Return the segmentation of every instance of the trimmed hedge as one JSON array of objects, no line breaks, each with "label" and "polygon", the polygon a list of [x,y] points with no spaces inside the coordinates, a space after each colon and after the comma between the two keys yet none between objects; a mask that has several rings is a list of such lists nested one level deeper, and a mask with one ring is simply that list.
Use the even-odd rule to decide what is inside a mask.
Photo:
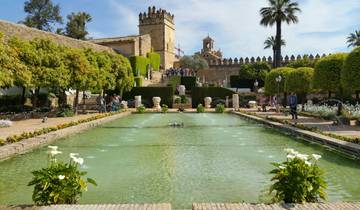
[{"label": "trimmed hedge", "polygon": [[[231,88],[250,88],[252,91],[254,88],[254,84],[256,80],[244,79],[240,79],[240,77],[236,75],[232,75],[231,77],[230,75],[230,82]],[[264,83],[265,84],[263,80],[257,80],[258,82],[258,86],[259,88],[264,87]]]},{"label": "trimmed hedge", "polygon": [[125,100],[134,100],[135,96],[137,96],[141,95],[142,97],[143,104],[148,106],[153,107],[152,97],[160,97],[161,99],[161,104],[165,104],[169,107],[172,107],[173,99],[174,92],[172,87],[135,87],[129,92],[125,92],[123,96],[124,101]]},{"label": "trimmed hedge", "polygon": [[195,87],[193,88],[192,89],[192,107],[196,108],[199,104],[204,104],[204,98],[207,97],[217,98],[221,99],[226,100],[226,96],[229,96],[230,100],[232,98],[232,94],[236,93],[232,91],[221,87]]},{"label": "trimmed hedge", "polygon": [[169,86],[173,88],[173,92],[175,93],[176,89],[177,86],[181,84],[181,77],[179,76],[172,76],[169,80],[167,86]]},{"label": "trimmed hedge", "polygon": [[285,91],[288,92],[294,92],[298,94],[304,94],[309,93],[312,89],[312,84],[314,73],[314,69],[309,67],[302,67],[288,73],[288,76],[285,81]]},{"label": "trimmed hedge", "polygon": [[147,53],[147,57],[149,60],[149,64],[152,66],[153,70],[158,71],[160,68],[161,58],[160,54],[152,52],[151,53]]},{"label": "trimmed hedge", "polygon": [[[265,81],[265,94],[268,95],[274,95],[278,93],[283,93],[285,90],[285,81],[290,72],[295,70],[295,69],[287,67],[284,67],[280,68],[274,69],[267,74]],[[282,79],[279,85],[276,81],[276,78],[280,75],[282,78]]]},{"label": "trimmed hedge", "polygon": [[360,89],[360,47],[357,47],[348,55],[344,62],[344,67],[341,73],[341,80],[343,87],[352,91],[359,91]]},{"label": "trimmed hedge", "polygon": [[181,85],[184,85],[186,88],[186,90],[190,90],[194,87],[196,86],[196,77],[192,77],[188,76],[190,77],[181,77]]},{"label": "trimmed hedge", "polygon": [[136,76],[143,75],[141,76],[146,76],[147,74],[147,67],[150,63],[149,59],[142,56],[133,56],[129,57],[129,59],[133,70],[133,74]]},{"label": "trimmed hedge", "polygon": [[142,77],[135,77],[134,80],[137,88],[138,87],[142,87]]}]

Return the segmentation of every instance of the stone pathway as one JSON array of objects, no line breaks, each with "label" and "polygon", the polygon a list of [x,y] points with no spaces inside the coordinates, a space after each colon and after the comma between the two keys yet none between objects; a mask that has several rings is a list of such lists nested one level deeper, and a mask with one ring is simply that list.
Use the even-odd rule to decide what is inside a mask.
[{"label": "stone pathway", "polygon": [[[351,138],[356,137],[360,137],[360,126],[337,125],[333,125],[333,121],[329,120],[325,120],[317,118],[304,116],[299,116],[299,118],[296,122],[300,125],[303,125],[308,127],[315,128],[319,129],[327,133],[330,133],[346,137],[350,137]],[[254,113],[259,116],[265,118],[268,116],[276,119],[285,120],[290,120],[291,122],[291,115],[285,116],[285,115],[281,113],[271,112],[257,112],[253,110],[247,110],[245,109],[241,111],[251,112]]]},{"label": "stone pathway", "polygon": [[253,204],[241,203],[237,204],[211,203],[202,203],[200,204],[193,204],[193,210],[290,210],[288,209],[295,210],[360,210],[360,203],[330,203],[322,204],[324,203],[316,204],[294,205],[287,205],[275,204],[271,205],[261,204]]},{"label": "stone pathway", "polygon": [[42,119],[32,119],[17,121],[13,121],[13,126],[5,128],[0,128],[0,139],[5,139],[9,136],[22,134],[24,132],[31,132],[37,130],[35,129],[40,129],[48,127],[55,126],[73,121],[77,121],[81,119],[84,119],[92,117],[97,115],[97,113],[95,114],[89,114],[83,115],[79,114],[79,115],[73,117],[55,118],[48,118],[47,122],[46,123],[42,123]]}]

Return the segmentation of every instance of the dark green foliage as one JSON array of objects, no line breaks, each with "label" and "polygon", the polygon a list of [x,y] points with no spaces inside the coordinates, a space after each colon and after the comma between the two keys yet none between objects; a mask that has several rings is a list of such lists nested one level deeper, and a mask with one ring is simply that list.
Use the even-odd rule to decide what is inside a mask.
[{"label": "dark green foliage", "polygon": [[217,104],[215,110],[216,113],[224,113],[225,112],[225,108],[224,104]]},{"label": "dark green foliage", "polygon": [[248,102],[251,101],[255,101],[257,100],[257,96],[256,93],[246,93],[248,94],[243,94],[239,95],[239,103],[241,107],[246,107],[248,106]]},{"label": "dark green foliage", "polygon": [[200,103],[197,107],[197,113],[204,113],[205,111],[205,109],[203,105],[201,104]]},{"label": "dark green foliage", "polygon": [[172,87],[174,92],[176,91],[176,87],[181,84],[181,77],[179,76],[172,76],[169,80],[167,85],[171,87]]},{"label": "dark green foliage", "polygon": [[[284,68],[280,68],[274,69],[267,74],[265,82],[265,93],[268,95],[274,95],[279,93],[283,93],[285,90],[285,81],[289,73],[294,70],[293,68],[283,67]],[[280,83],[278,83],[277,84],[276,79],[279,75],[283,78],[282,79]]]},{"label": "dark green foliage", "polygon": [[340,79],[344,61],[347,55],[348,54],[342,53],[338,53],[340,54],[336,54],[330,55],[319,60],[315,66],[314,79],[313,83],[315,89],[319,89],[323,91],[335,92],[339,92],[341,87]]},{"label": "dark green foliage", "polygon": [[24,11],[29,14],[28,15],[22,23],[30,27],[36,28],[40,30],[48,31],[52,31],[52,25],[56,23],[62,23],[62,18],[60,14],[60,6],[58,5],[54,5],[51,0],[29,0],[24,3]]},{"label": "dark green foliage", "polygon": [[151,53],[147,53],[147,57],[149,60],[149,64],[152,66],[153,70],[158,71],[160,68],[161,58],[160,54],[152,52]]},{"label": "dark green foliage", "polygon": [[254,85],[255,81],[258,81],[258,86],[259,88],[264,87],[264,81],[262,80],[258,80],[244,79],[240,79],[239,76],[235,75],[231,75],[233,76],[230,76],[230,84],[232,88],[249,88],[253,90],[254,89]]},{"label": "dark green foliage", "polygon": [[288,65],[287,63],[287,67],[294,68],[307,67],[314,68],[316,63],[316,60],[310,60],[310,59],[306,57],[303,59],[298,60],[294,61],[291,61]]},{"label": "dark green foliage", "polygon": [[189,102],[188,98],[184,95],[182,95],[180,96],[181,100],[182,105],[183,104],[187,104]]},{"label": "dark green foliage", "polygon": [[190,77],[181,77],[181,85],[184,85],[186,88],[186,90],[190,90],[194,87],[196,86],[196,77],[192,77],[188,76]]},{"label": "dark green foliage", "polygon": [[354,33],[350,33],[350,34],[347,38],[348,47],[355,47],[360,46],[360,31],[357,31],[357,29]]},{"label": "dark green foliage", "polygon": [[79,12],[77,13],[71,13],[71,14],[67,16],[68,22],[66,25],[65,31],[65,35],[76,39],[85,40],[86,36],[88,35],[88,31],[86,29],[86,24],[92,21],[92,19],[91,15],[85,12]]},{"label": "dark green foliage", "polygon": [[149,102],[151,107],[153,107],[152,100],[153,97],[160,97],[161,99],[161,104],[165,104],[169,107],[172,107],[173,99],[173,91],[172,87],[135,87],[129,92],[125,92],[123,95],[123,99],[126,100],[133,100],[136,96],[140,95],[142,96],[142,100]]},{"label": "dark green foliage", "polygon": [[256,62],[258,63],[251,64],[247,64],[243,65],[240,67],[239,76],[240,79],[249,80],[263,80],[266,78],[266,74],[271,70],[271,67],[265,62]]},{"label": "dark green foliage", "polygon": [[232,91],[221,87],[194,87],[192,90],[192,107],[194,107],[194,108],[198,106],[198,104],[203,104],[204,102],[204,98],[207,97],[217,98],[225,100],[227,95],[230,99],[235,92]]},{"label": "dark green foliage", "polygon": [[144,105],[139,105],[141,106],[137,107],[137,113],[142,114],[146,112],[146,109]]},{"label": "dark green foliage", "polygon": [[347,89],[353,91],[359,91],[360,89],[360,47],[357,47],[349,54],[345,60],[344,65],[344,67],[341,73],[341,82],[345,89]]},{"label": "dark green foliage", "polygon": [[137,87],[142,87],[142,77],[136,77],[134,78],[136,86]]},{"label": "dark green foliage", "polygon": [[285,83],[285,88],[286,92],[294,92],[298,94],[303,94],[308,93],[310,92],[312,88],[312,84],[314,73],[314,69],[305,67],[303,68],[299,68],[295,70],[290,72],[287,77]]},{"label": "dark green foliage", "polygon": [[149,63],[149,59],[146,58],[142,56],[133,56],[129,58],[133,71],[133,74],[136,76],[146,76],[147,74],[147,70]]},{"label": "dark green foliage", "polygon": [[74,114],[73,110],[71,106],[70,107],[66,107],[62,108],[56,113],[57,117],[71,117],[75,115],[75,112]]},{"label": "dark green foliage", "polygon": [[174,103],[177,104],[181,104],[181,98],[180,97],[176,97]]},{"label": "dark green foliage", "polygon": [[161,107],[161,112],[163,113],[167,113],[168,111],[168,106],[165,104],[164,103]]}]

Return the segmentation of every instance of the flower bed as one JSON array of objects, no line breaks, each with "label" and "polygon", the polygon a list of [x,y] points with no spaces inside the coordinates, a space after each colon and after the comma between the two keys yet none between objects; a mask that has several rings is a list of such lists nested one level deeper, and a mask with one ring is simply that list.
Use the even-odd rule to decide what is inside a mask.
[{"label": "flower bed", "polygon": [[25,139],[31,138],[45,134],[62,129],[78,125],[80,124],[89,122],[107,117],[123,112],[124,111],[118,111],[120,112],[115,112],[100,114],[99,115],[84,119],[80,119],[80,120],[62,124],[55,126],[53,126],[36,130],[32,132],[23,132],[23,133],[19,135],[15,135],[7,137],[6,140],[2,139],[0,139],[0,146],[4,145],[8,143],[13,143],[21,141]]}]

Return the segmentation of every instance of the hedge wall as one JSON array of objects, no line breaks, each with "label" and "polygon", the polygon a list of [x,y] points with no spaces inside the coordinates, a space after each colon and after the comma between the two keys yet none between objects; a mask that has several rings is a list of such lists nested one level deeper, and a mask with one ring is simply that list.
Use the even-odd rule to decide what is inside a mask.
[{"label": "hedge wall", "polygon": [[225,100],[228,95],[230,99],[232,98],[232,94],[236,93],[232,91],[221,87],[195,87],[193,88],[192,89],[192,105],[195,109],[198,105],[199,104],[203,104],[204,106],[204,99],[205,97],[218,98]]},{"label": "hedge wall", "polygon": [[[230,84],[232,88],[250,88],[252,91],[254,88],[254,84],[256,80],[251,79],[240,79],[240,77],[236,75],[232,75],[231,77],[230,75]],[[263,80],[257,80],[259,85],[258,86],[259,88],[264,87],[264,83],[265,84]]]},{"label": "hedge wall", "polygon": [[161,58],[160,54],[152,52],[151,53],[147,53],[147,57],[149,60],[150,65],[152,66],[153,70],[158,71],[160,68]]},{"label": "hedge wall", "polygon": [[190,90],[194,87],[196,86],[196,77],[181,77],[181,85],[184,85],[186,88],[186,90]]},{"label": "hedge wall", "polygon": [[129,57],[130,62],[133,70],[133,74],[136,76],[140,75],[145,76],[147,75],[147,67],[150,63],[149,59],[141,56],[131,56],[133,57]]},{"label": "hedge wall", "polygon": [[161,99],[161,105],[165,103],[168,107],[172,107],[173,97],[174,93],[172,87],[135,87],[129,92],[125,92],[123,96],[124,101],[125,100],[134,100],[135,96],[137,96],[141,95],[142,97],[143,104],[147,106],[148,107],[153,107],[152,97],[160,97]]}]

